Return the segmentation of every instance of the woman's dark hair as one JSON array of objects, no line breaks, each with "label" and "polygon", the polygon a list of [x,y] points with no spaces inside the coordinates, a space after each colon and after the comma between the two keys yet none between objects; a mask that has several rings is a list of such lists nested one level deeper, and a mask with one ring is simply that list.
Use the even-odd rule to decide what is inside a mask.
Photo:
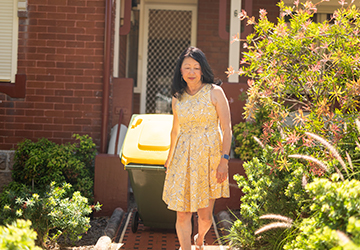
[{"label": "woman's dark hair", "polygon": [[185,58],[189,57],[195,60],[200,64],[202,75],[202,83],[221,85],[223,81],[219,80],[214,81],[214,76],[211,68],[206,58],[204,53],[198,48],[194,47],[189,47],[181,53],[178,59],[175,69],[173,81],[171,88],[171,95],[179,99],[184,92],[186,87],[187,87],[187,83],[183,80],[182,75],[180,70],[183,62]]}]

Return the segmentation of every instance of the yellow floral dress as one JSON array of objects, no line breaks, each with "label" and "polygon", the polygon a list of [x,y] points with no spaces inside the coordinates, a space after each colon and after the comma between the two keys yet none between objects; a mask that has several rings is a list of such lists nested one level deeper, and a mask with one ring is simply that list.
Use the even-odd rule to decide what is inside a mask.
[{"label": "yellow floral dress", "polygon": [[211,101],[210,93],[212,88],[212,84],[207,84],[194,95],[190,95],[185,92],[180,100],[176,102],[176,109],[179,121],[180,130],[172,159],[169,165],[165,179],[163,194],[163,199],[168,206],[168,209],[183,212],[195,212],[200,208],[204,208],[209,206],[209,199],[215,199],[223,197],[229,197],[229,183],[228,178],[221,184],[217,183],[216,172],[221,158],[222,140],[220,132],[219,121],[215,107]]}]

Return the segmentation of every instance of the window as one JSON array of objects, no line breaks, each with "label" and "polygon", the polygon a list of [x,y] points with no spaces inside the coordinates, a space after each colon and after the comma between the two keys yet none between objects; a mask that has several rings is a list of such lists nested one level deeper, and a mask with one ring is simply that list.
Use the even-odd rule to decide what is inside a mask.
[{"label": "window", "polygon": [[17,58],[18,36],[18,18],[17,14],[18,8],[18,1],[10,0],[1,0],[0,3],[0,60],[0,82],[15,82],[15,75],[17,72]]}]

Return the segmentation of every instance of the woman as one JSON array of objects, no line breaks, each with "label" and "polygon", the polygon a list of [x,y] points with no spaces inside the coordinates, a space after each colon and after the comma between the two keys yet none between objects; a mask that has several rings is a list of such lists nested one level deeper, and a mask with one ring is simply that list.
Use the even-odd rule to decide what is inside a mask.
[{"label": "woman", "polygon": [[[166,173],[163,195],[163,199],[170,209],[177,211],[176,228],[177,234],[182,250],[191,250],[191,218],[193,211],[198,213],[198,233],[194,238],[195,249],[202,249],[205,236],[212,224],[212,215],[215,199],[222,197],[229,197],[228,166],[229,153],[231,142],[231,127],[229,105],[222,88],[218,86],[222,83],[214,84],[214,76],[204,54],[199,48],[189,47],[179,57],[175,70],[172,88],[173,127],[171,133],[171,143],[168,157],[165,163]],[[220,132],[219,122],[222,131],[223,139]]]}]

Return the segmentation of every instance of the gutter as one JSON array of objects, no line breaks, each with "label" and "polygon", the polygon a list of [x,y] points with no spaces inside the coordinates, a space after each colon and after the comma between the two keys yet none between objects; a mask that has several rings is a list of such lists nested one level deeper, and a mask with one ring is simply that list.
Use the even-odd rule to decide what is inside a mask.
[{"label": "gutter", "polygon": [[112,10],[112,0],[106,0],[105,13],[105,24],[104,47],[104,61],[103,82],[102,109],[101,138],[100,153],[105,153],[107,148],[107,142],[109,114],[109,110],[110,76],[111,54],[111,42],[112,14],[111,16]]}]

